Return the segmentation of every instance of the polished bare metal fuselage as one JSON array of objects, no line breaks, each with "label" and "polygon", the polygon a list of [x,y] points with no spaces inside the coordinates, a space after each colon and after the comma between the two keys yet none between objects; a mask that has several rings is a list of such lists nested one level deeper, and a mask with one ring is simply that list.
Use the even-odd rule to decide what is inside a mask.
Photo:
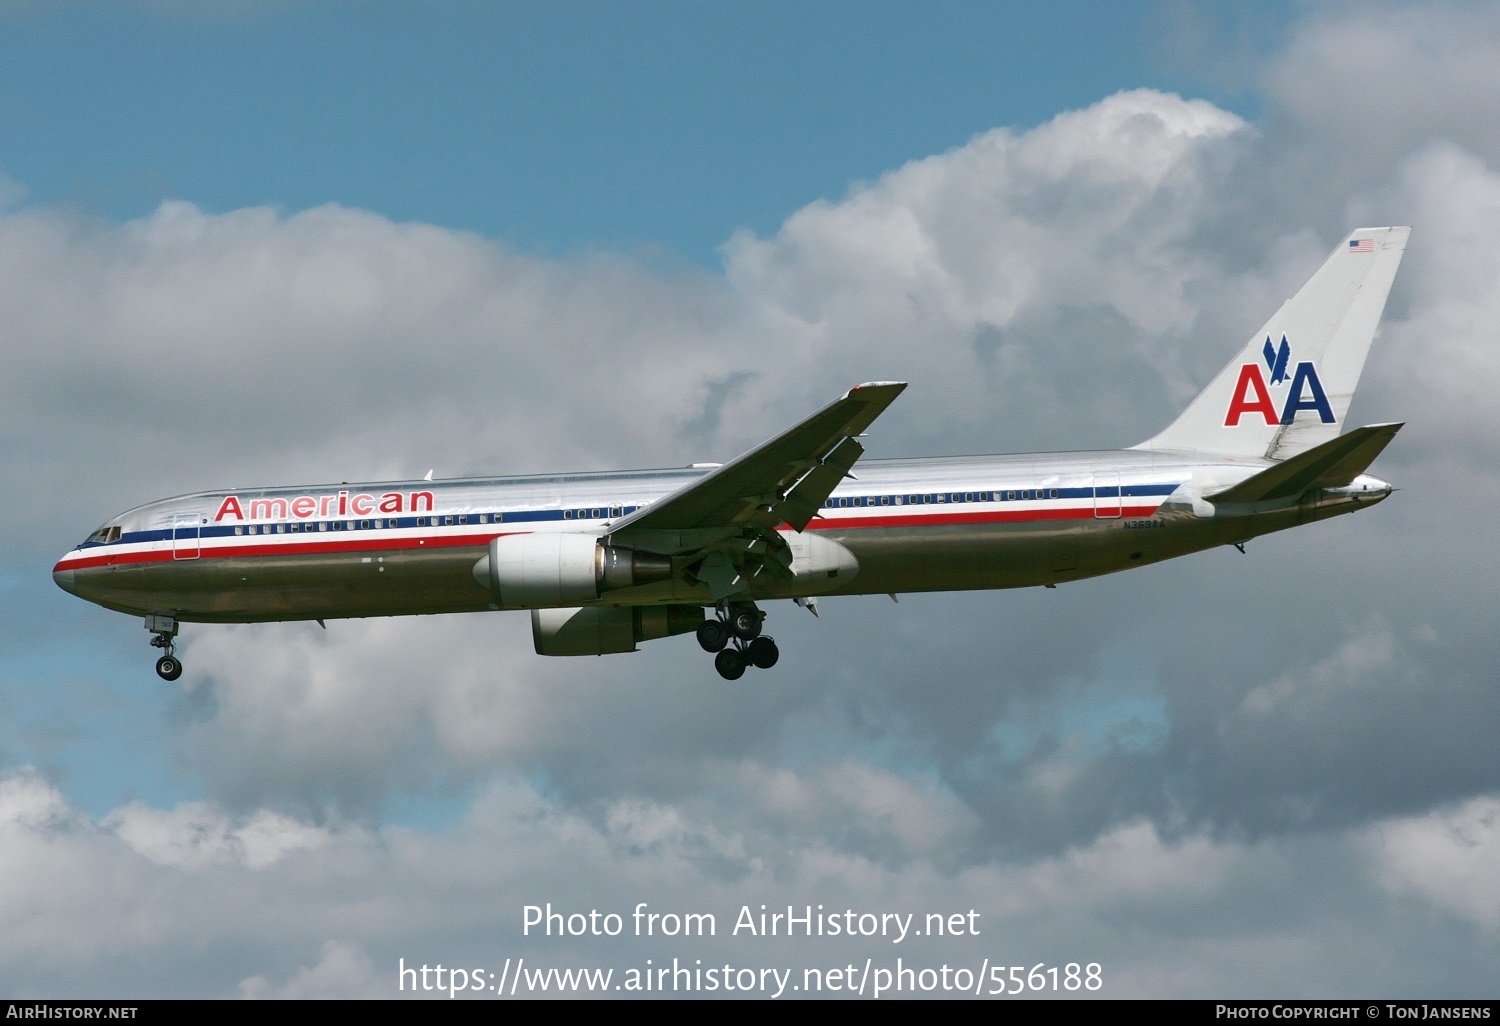
[{"label": "polished bare metal fuselage", "polygon": [[[500,608],[473,572],[493,537],[517,533],[566,531],[608,538],[613,519],[654,502],[710,471],[695,469],[199,493],[152,503],[117,517],[118,541],[83,546],[64,557],[55,573],[61,586],[106,607],[130,613],[171,615],[183,621],[245,622],[484,611]],[[1203,499],[1271,465],[1269,461],[1208,460],[1186,454],[1125,450],[861,462],[857,479],[840,485],[806,529],[848,552],[841,572],[799,574],[791,580],[758,580],[752,590],[754,599],[1007,588],[1057,584],[1134,567],[1352,511],[1390,493],[1384,482],[1362,476],[1358,487],[1314,492],[1267,508],[1219,508]],[[593,605],[713,604],[704,585],[680,578],[606,593]],[[394,517],[343,513],[329,500],[311,516],[296,516],[295,497],[430,495]],[[251,517],[253,501],[264,500],[258,511],[284,515]],[[239,504],[224,515],[228,495]]]}]

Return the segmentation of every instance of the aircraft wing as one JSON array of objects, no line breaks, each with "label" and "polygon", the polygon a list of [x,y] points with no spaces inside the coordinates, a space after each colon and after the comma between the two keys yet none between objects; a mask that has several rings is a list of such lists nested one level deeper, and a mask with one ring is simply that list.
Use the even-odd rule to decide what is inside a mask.
[{"label": "aircraft wing", "polygon": [[772,535],[783,522],[801,532],[865,449],[856,439],[905,388],[906,382],[874,382],[856,386],[840,398],[788,430],[660,500],[615,523],[610,532],[611,542],[667,552],[706,548],[726,538]]}]

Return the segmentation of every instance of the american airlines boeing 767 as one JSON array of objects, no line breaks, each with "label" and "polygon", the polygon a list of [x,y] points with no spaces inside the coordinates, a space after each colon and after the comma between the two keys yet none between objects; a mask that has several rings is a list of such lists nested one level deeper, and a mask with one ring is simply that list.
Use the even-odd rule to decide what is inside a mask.
[{"label": "american airlines boeing 767", "polygon": [[112,518],[57,563],[53,577],[63,589],[108,608],[143,617],[161,654],[156,672],[171,681],[183,672],[173,648],[181,623],[278,621],[495,610],[530,610],[536,652],[556,656],[632,652],[641,642],[692,632],[727,680],[778,662],[778,647],[763,631],[762,601],[788,598],[816,613],[819,597],[843,595],[1049,586],[1144,565],[1363,509],[1389,496],[1392,486],[1364,472],[1402,426],[1398,423],[1341,429],[1408,237],[1405,226],[1356,230],[1171,424],[1149,440],[1123,450],[861,461],[864,433],[906,386],[902,381],[865,383],[732,462],[669,470],[209,491],[149,503]]}]

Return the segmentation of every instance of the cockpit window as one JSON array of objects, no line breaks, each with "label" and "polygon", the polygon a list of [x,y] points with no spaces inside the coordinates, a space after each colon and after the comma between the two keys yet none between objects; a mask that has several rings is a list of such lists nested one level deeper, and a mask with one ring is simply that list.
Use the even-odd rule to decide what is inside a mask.
[{"label": "cockpit window", "polygon": [[94,532],[85,540],[84,544],[105,544],[114,542],[119,540],[121,536],[121,527],[117,525],[106,525]]}]

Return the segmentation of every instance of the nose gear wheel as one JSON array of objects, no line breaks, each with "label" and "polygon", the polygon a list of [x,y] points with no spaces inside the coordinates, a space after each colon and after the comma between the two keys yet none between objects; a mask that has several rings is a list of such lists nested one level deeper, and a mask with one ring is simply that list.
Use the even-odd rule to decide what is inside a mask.
[{"label": "nose gear wheel", "polygon": [[178,631],[178,624],[175,617],[153,614],[145,617],[145,627],[153,634],[150,643],[153,647],[162,649],[165,653],[156,661],[156,671],[161,678],[168,681],[176,681],[183,673],[183,664],[174,654],[174,641]]}]

